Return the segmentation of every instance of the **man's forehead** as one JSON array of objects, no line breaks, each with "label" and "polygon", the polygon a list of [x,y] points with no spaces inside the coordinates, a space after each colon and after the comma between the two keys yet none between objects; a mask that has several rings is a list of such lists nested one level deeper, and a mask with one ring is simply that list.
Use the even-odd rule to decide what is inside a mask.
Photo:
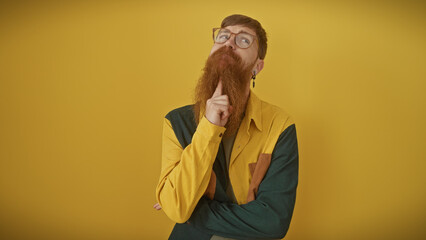
[{"label": "man's forehead", "polygon": [[256,36],[256,32],[251,29],[247,27],[240,25],[233,25],[231,26],[224,27],[224,28],[229,30],[234,33],[245,32],[253,35]]}]

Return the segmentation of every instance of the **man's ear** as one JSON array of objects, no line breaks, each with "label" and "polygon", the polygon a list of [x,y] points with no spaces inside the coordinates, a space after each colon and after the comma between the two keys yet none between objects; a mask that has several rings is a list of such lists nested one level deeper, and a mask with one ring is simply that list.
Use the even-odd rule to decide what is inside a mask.
[{"label": "man's ear", "polygon": [[262,69],[263,69],[264,65],[264,60],[260,59],[258,59],[255,65],[254,71],[256,71],[256,75],[259,74]]}]

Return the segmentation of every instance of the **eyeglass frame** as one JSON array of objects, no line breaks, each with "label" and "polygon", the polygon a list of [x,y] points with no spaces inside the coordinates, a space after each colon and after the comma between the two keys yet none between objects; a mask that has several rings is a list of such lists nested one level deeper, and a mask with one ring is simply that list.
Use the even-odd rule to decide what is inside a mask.
[{"label": "eyeglass frame", "polygon": [[[235,45],[240,48],[243,49],[247,49],[252,46],[253,42],[246,48],[242,48],[239,46],[238,45],[236,41],[236,36],[239,34],[244,33],[249,35],[253,37],[256,41],[258,44],[257,36],[244,31],[241,31],[237,33],[234,33],[228,29],[225,30],[228,30],[230,33],[230,39],[232,35],[235,35],[234,40]],[[214,35],[215,35],[215,31],[219,29],[226,29],[224,28],[213,28],[212,35],[212,36],[214,43],[217,43],[216,41]],[[217,44],[224,44],[226,41],[222,43],[219,43]],[[228,38],[227,42],[229,40]]]}]

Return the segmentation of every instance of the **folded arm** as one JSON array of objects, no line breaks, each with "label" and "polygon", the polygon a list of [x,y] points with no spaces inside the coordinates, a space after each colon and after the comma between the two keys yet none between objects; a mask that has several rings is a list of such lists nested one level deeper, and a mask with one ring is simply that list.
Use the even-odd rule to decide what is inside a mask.
[{"label": "folded arm", "polygon": [[205,198],[202,198],[193,213],[189,221],[195,227],[207,233],[232,238],[252,239],[261,238],[283,238],[288,230],[295,204],[296,190],[298,182],[298,152],[295,125],[293,124],[286,129],[280,136],[272,154],[271,164],[264,178],[259,187],[256,199],[246,204],[239,205],[231,203],[223,203]]}]

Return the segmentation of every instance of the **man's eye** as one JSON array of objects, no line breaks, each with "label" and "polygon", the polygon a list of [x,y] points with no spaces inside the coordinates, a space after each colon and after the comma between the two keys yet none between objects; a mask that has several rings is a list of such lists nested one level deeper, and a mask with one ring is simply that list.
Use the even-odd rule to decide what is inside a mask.
[{"label": "man's eye", "polygon": [[223,39],[227,39],[229,37],[225,34],[221,34],[220,36],[219,34],[219,38]]},{"label": "man's eye", "polygon": [[250,40],[246,38],[243,38],[241,41],[247,44],[250,44]]}]

